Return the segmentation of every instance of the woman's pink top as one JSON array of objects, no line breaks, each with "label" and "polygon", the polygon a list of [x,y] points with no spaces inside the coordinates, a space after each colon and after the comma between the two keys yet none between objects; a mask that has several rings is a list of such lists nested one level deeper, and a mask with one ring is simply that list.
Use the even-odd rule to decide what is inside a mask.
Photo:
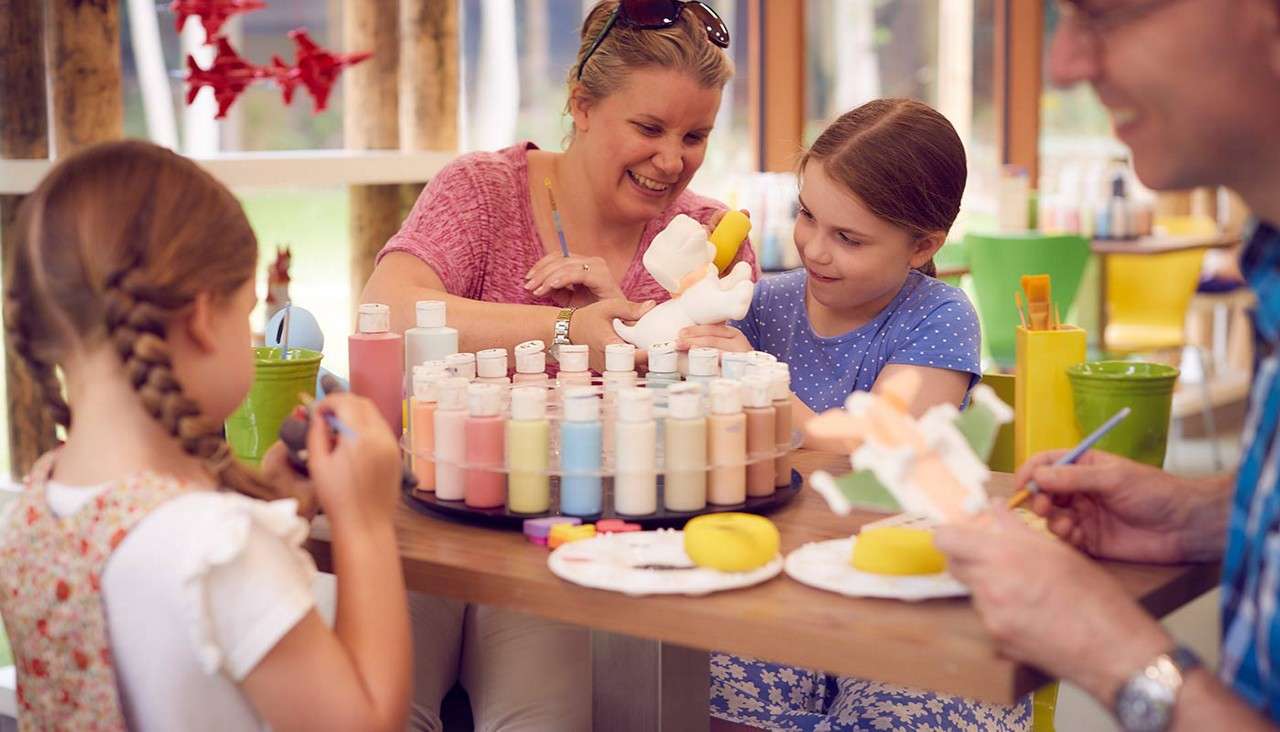
[{"label": "woman's pink top", "polygon": [[[529,141],[499,151],[469,153],[450,163],[430,181],[402,226],[379,253],[379,259],[390,252],[406,252],[419,258],[436,272],[448,293],[470,299],[500,303],[559,306],[568,293],[552,292],[539,298],[523,288],[526,272],[547,253],[538,235],[531,208],[528,178],[528,151],[537,147]],[[672,205],[646,226],[638,248],[619,286],[630,301],[666,300],[670,295],[643,269],[642,256],[652,240],[676,215],[684,213],[705,224],[725,205],[685,190]],[[749,243],[744,243],[737,257],[756,268],[756,259]]]}]

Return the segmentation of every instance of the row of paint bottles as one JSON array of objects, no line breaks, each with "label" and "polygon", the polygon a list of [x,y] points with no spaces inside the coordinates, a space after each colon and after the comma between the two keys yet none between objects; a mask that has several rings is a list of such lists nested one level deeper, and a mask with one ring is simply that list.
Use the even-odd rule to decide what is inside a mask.
[{"label": "row of paint bottles", "polygon": [[390,307],[380,303],[365,303],[358,306],[357,331],[348,338],[351,392],[372,400],[397,437],[402,433],[403,399],[405,380],[403,338],[390,330]]}]

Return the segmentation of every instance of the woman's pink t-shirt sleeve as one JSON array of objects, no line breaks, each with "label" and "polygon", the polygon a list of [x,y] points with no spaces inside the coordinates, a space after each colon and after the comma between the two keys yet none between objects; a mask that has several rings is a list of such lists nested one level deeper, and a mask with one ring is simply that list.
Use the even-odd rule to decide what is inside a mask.
[{"label": "woman's pink t-shirt sleeve", "polygon": [[446,166],[431,180],[397,233],[389,240],[379,254],[379,259],[388,253],[398,251],[414,255],[433,269],[450,295],[479,299],[486,254],[485,232],[491,229],[488,208],[488,196],[476,182],[474,166],[467,156],[462,156]]}]

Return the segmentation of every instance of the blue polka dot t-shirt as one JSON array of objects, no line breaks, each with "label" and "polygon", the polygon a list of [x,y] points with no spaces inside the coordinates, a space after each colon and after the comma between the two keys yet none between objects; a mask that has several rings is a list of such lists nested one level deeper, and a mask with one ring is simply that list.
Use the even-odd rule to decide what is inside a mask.
[{"label": "blue polka dot t-shirt", "polygon": [[816,336],[809,323],[805,301],[806,271],[799,269],[764,280],[756,286],[750,309],[743,320],[730,323],[742,331],[755,349],[765,351],[790,365],[793,392],[812,410],[819,412],[843,405],[848,395],[856,390],[870,391],[884,365],[896,363],[955,370],[971,374],[970,387],[976,384],[981,374],[979,321],[972,305],[963,291],[913,270],[894,299],[872,321],[853,331],[833,337]]}]

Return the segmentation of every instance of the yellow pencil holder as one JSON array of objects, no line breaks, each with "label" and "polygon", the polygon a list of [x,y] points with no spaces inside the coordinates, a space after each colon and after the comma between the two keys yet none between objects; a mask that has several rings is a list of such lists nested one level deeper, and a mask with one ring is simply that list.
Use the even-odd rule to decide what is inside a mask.
[{"label": "yellow pencil holder", "polygon": [[1086,360],[1086,331],[1074,326],[1061,326],[1052,330],[1029,330],[1021,326],[1017,328],[1016,343],[1015,419],[1014,424],[1014,468],[1022,465],[1029,457],[1041,451],[1074,447],[1081,439],[1074,416],[1073,392],[1066,372],[1069,367]]}]

